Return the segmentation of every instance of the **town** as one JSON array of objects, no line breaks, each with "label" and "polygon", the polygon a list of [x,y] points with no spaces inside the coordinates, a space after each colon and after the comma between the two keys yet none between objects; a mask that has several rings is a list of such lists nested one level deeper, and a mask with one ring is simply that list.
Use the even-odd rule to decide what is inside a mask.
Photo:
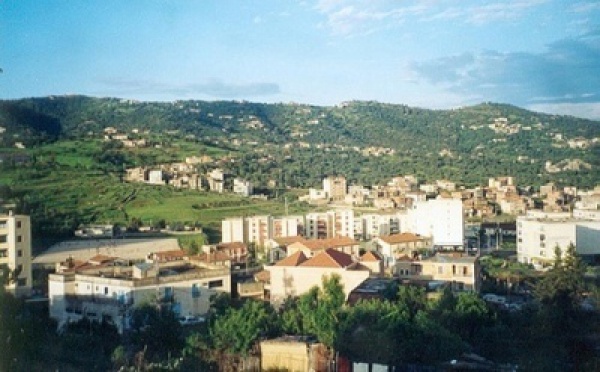
[{"label": "town", "polygon": [[[183,329],[207,327],[224,314],[218,312],[215,299],[225,296],[231,300],[270,304],[275,309],[285,309],[291,301],[309,296],[317,288],[325,292],[332,282],[340,287],[345,306],[389,299],[389,288],[417,288],[430,302],[440,301],[447,291],[455,296],[468,292],[492,311],[512,313],[526,312],[538,303],[528,278],[540,279],[556,268],[557,260],[577,257],[594,269],[600,255],[600,187],[591,190],[545,185],[538,189],[518,185],[513,176],[493,177],[483,186],[468,189],[447,180],[423,183],[413,176],[396,176],[384,185],[361,186],[348,184],[343,175],[324,177],[321,189],[312,188],[300,199],[316,210],[303,214],[255,215],[224,218],[221,222],[220,241],[207,242],[194,251],[182,248],[175,239],[153,228],[138,226],[136,234],[129,235],[111,225],[82,226],[73,233],[76,238],[57,243],[33,257],[30,216],[13,213],[10,209],[0,217],[0,263],[4,268],[5,291],[28,301],[47,303],[47,314],[62,335],[74,324],[89,322],[112,326],[119,335],[140,334],[150,323],[140,323],[138,309],[151,304],[172,313]],[[360,369],[361,362],[374,362],[326,352],[333,346],[312,333],[253,338],[250,346],[260,351],[239,350],[248,369],[330,370]],[[127,169],[127,181],[174,187],[200,188],[204,183],[210,192],[253,195],[252,185],[216,168],[204,176],[194,173],[184,164],[194,164],[199,159],[186,159],[186,163],[162,166],[158,169]],[[517,367],[492,362],[481,357],[463,354],[456,366],[510,370]],[[505,284],[498,286],[489,263],[498,260],[521,269],[503,272]],[[578,306],[593,312],[599,311],[593,295],[587,295]]]}]

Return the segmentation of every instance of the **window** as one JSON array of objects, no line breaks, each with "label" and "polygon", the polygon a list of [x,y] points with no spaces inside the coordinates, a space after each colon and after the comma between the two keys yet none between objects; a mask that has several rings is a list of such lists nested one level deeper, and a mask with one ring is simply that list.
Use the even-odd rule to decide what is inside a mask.
[{"label": "window", "polygon": [[193,283],[195,284],[192,284],[192,298],[199,298],[201,294],[199,285],[197,283]]},{"label": "window", "polygon": [[21,234],[20,236],[19,234],[17,237],[17,242],[19,243],[23,241],[22,238]]},{"label": "window", "polygon": [[223,285],[223,280],[214,280],[209,282],[208,285],[209,288],[213,288],[222,287]]},{"label": "window", "polygon": [[468,267],[464,266],[466,267],[463,267],[463,276],[467,276],[468,274]]},{"label": "window", "polygon": [[22,250],[18,250],[17,252],[17,256],[20,257],[24,256],[23,255],[23,254]]},{"label": "window", "polygon": [[108,291],[108,287],[105,287],[104,290],[104,294],[107,295],[108,295],[109,289]]},{"label": "window", "polygon": [[0,235],[0,243],[6,243],[7,241],[7,235]]},{"label": "window", "polygon": [[20,229],[22,227],[22,223],[21,221],[17,221],[16,224],[16,228]]},{"label": "window", "polygon": [[8,257],[8,250],[6,249],[0,249],[0,258],[4,258]]}]

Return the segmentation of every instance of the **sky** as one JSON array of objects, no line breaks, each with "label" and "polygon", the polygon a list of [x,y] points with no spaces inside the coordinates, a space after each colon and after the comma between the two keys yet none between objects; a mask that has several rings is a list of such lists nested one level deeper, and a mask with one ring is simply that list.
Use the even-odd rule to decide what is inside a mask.
[{"label": "sky", "polygon": [[0,0],[0,100],[70,94],[136,99],[141,101],[208,100],[246,100],[256,102],[292,102],[329,106],[352,100],[370,100],[436,109],[448,109],[486,102],[508,103],[537,111],[600,119],[600,0],[264,0],[42,0]]}]

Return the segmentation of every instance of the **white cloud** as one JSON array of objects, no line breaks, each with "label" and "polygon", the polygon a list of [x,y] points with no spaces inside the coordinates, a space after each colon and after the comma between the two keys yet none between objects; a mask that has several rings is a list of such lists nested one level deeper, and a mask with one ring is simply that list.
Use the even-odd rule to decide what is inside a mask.
[{"label": "white cloud", "polygon": [[534,104],[526,106],[526,108],[535,111],[561,115],[567,115],[591,119],[594,120],[600,120],[600,102],[595,102],[591,103],[554,103]]},{"label": "white cloud", "polygon": [[595,11],[600,11],[600,2],[594,1],[586,1],[584,2],[580,2],[576,3],[571,6],[571,11],[577,13],[587,13]]},{"label": "white cloud", "polygon": [[470,6],[467,1],[451,0],[438,1],[424,0],[412,0],[403,2],[380,0],[319,0],[313,8],[326,19],[321,24],[330,30],[333,35],[344,36],[369,33],[374,30],[387,28],[391,26],[401,24],[407,20],[426,21],[461,19],[465,22],[479,24],[518,18],[534,8],[547,2],[549,0],[525,0],[499,1],[483,5],[477,1],[470,1]]}]

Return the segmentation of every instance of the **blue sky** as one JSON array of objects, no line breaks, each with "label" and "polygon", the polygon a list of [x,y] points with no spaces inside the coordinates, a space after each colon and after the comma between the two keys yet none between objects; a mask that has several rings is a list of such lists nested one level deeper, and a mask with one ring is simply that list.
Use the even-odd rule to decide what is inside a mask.
[{"label": "blue sky", "polygon": [[600,119],[600,1],[566,0],[322,0],[306,1],[264,0],[250,1],[206,0],[0,0],[0,98],[7,99],[50,95],[79,94],[161,101],[184,99],[219,100],[246,100],[258,102],[295,102],[322,105],[331,105],[350,100],[373,100],[430,108],[451,108],[488,101],[513,104],[534,110]]}]

